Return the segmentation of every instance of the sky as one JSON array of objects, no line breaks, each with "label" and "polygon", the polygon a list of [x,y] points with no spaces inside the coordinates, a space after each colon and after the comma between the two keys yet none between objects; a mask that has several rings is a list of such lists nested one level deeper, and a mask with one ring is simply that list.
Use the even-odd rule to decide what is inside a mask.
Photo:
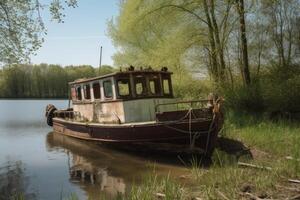
[{"label": "sky", "polygon": [[84,64],[91,65],[95,67],[99,66],[100,45],[103,47],[102,54],[102,64],[114,65],[113,64],[112,56],[116,50],[107,34],[107,21],[113,17],[116,17],[118,13],[118,0],[78,0],[78,7],[74,8],[66,8],[64,12],[66,16],[63,23],[59,23],[52,21],[48,10],[45,8],[42,14],[43,20],[47,29],[47,35],[43,37],[45,40],[41,48],[37,51],[37,55],[31,57],[31,62],[34,64],[46,63],[51,64],[59,64],[64,66],[69,65],[80,65]]}]

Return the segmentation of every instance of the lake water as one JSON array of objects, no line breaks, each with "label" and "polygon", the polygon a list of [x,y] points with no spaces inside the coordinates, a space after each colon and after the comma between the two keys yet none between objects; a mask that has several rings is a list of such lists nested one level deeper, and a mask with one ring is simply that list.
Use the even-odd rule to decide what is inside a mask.
[{"label": "lake water", "polygon": [[68,137],[53,133],[51,127],[46,126],[44,115],[46,105],[50,103],[55,105],[58,108],[66,108],[69,102],[65,100],[0,100],[0,200],[19,194],[25,195],[25,199],[40,199],[47,200],[62,199],[74,193],[81,199],[99,199],[100,196],[106,196],[107,199],[120,193],[124,193],[130,190],[132,184],[139,184],[143,176],[151,173],[154,169],[160,175],[170,175],[179,179],[180,175],[184,175],[187,171],[182,164],[170,164],[170,161],[175,163],[180,162],[176,155],[164,157],[147,154],[148,153],[139,154],[112,149],[97,144]]}]

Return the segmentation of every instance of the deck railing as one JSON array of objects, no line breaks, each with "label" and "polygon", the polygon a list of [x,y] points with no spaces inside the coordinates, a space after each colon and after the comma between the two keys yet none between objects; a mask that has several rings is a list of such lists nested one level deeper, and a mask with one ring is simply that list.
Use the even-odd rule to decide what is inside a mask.
[{"label": "deck railing", "polygon": [[175,105],[175,107],[173,107],[173,109],[176,108],[175,110],[177,111],[186,109],[195,108],[206,108],[213,104],[212,103],[210,100],[190,100],[188,101],[179,101],[175,102],[167,103],[156,104],[155,107],[155,112],[157,113],[159,112],[159,108],[164,106],[168,106]]}]

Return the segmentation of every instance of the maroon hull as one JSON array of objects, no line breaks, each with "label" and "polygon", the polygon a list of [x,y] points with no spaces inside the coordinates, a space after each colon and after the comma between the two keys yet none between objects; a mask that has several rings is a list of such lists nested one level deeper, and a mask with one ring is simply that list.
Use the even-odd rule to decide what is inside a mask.
[{"label": "maroon hull", "polygon": [[54,131],[66,135],[78,138],[103,142],[114,143],[141,143],[145,142],[160,143],[179,144],[190,145],[191,138],[190,136],[189,127],[191,127],[192,137],[197,133],[197,138],[195,142],[196,146],[204,150],[212,149],[215,143],[217,136],[217,132],[215,128],[211,126],[211,120],[192,120],[191,124],[188,121],[165,123],[158,122],[126,125],[114,125],[114,126],[102,124],[89,124],[67,121],[62,119],[54,118],[53,121],[53,125]]}]

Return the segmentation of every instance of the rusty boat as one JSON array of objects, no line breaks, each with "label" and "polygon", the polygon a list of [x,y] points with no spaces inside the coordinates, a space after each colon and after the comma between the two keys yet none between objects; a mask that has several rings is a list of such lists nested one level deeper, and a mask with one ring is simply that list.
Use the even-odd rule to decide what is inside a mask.
[{"label": "rusty boat", "polygon": [[69,107],[63,110],[57,110],[55,106],[51,104],[47,105],[46,110],[46,114],[47,124],[53,127],[54,132],[81,139],[100,142],[110,145],[120,146],[125,145],[133,147],[140,145],[145,145],[159,147],[169,147],[177,150],[182,149],[190,149],[195,150],[208,156],[212,154],[217,140],[218,134],[222,127],[223,121],[223,115],[221,109],[221,99],[211,95],[206,99],[202,100],[179,101],[174,97],[171,77],[172,73],[166,67],[160,70],[146,69],[135,70],[132,66],[126,70],[92,78],[75,80],[69,83],[70,92]]}]

